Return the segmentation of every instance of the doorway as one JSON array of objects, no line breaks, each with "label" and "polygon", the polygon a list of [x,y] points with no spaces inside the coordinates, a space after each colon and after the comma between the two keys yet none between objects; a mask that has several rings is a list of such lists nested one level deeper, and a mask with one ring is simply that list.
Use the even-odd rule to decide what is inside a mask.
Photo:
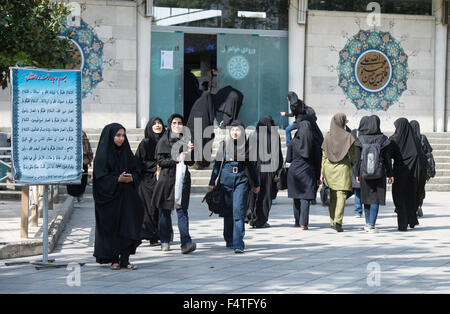
[{"label": "doorway", "polygon": [[[217,82],[217,90],[229,85],[241,91],[244,95],[243,106],[238,118],[248,126],[255,126],[260,117],[271,115],[276,125],[285,126],[287,122],[279,113],[286,110],[287,104],[286,97],[288,90],[288,43],[287,32],[279,32],[261,31],[260,33],[218,29],[172,28],[156,28],[152,31],[151,47],[150,116],[160,116],[165,122],[172,113],[182,113],[187,121],[191,108],[195,101],[201,94],[202,83],[211,81],[211,68],[216,67],[218,71]],[[189,73],[192,83],[188,86],[185,76]]]},{"label": "doorway", "polygon": [[191,110],[194,103],[201,95],[204,90],[209,90],[211,82],[211,69],[215,68],[217,64],[217,35],[207,34],[200,34],[184,33],[184,88],[183,115],[187,121]]}]

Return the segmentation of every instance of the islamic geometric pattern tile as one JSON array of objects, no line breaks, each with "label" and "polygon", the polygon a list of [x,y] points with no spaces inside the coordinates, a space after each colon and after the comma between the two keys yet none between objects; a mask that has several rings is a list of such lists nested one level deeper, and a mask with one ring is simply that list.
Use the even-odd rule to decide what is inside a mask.
[{"label": "islamic geometric pattern tile", "polygon": [[103,42],[98,37],[92,28],[82,20],[80,22],[80,27],[72,26],[66,26],[66,31],[61,35],[66,37],[70,34],[73,45],[73,55],[75,60],[74,64],[66,66],[66,68],[77,69],[81,69],[82,77],[82,81],[81,85],[82,91],[82,98],[85,98],[103,79],[102,75],[103,55]]},{"label": "islamic geometric pattern tile", "polygon": [[372,111],[382,110],[386,111],[391,106],[398,101],[403,92],[407,90],[408,68],[408,57],[396,39],[392,37],[390,33],[386,32],[368,30],[368,31],[361,30],[349,40],[344,48],[339,53],[339,64],[338,68],[339,84],[347,98],[355,105],[357,109],[364,109]]}]

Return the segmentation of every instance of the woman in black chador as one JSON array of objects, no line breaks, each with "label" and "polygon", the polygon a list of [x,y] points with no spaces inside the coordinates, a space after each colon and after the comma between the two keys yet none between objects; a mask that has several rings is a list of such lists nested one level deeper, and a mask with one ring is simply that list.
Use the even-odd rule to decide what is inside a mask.
[{"label": "woman in black chador", "polygon": [[392,188],[392,194],[398,217],[398,231],[407,231],[408,224],[412,228],[419,224],[416,213],[418,209],[420,201],[420,189],[425,179],[426,171],[420,145],[414,134],[413,130],[406,118],[399,118],[394,123],[396,129],[394,135],[390,137],[391,145],[391,156],[394,161],[393,169],[394,181]]},{"label": "woman in black chador", "polygon": [[[260,176],[260,191],[257,195],[251,191],[249,193],[249,207],[248,214],[249,224],[255,228],[265,228],[270,226],[267,222],[269,218],[269,214],[272,204],[273,195],[276,194],[276,183],[278,176],[283,164],[283,157],[281,149],[281,141],[278,133],[272,134],[272,128],[275,124],[271,116],[267,116],[260,119],[257,125],[256,131],[252,133],[249,139],[250,145],[250,154],[253,160],[257,160],[257,170]],[[272,147],[272,135],[277,137],[274,143],[278,142],[277,147]]]},{"label": "woman in black chador", "polygon": [[294,138],[288,146],[286,161],[291,163],[288,173],[288,197],[293,199],[293,209],[295,221],[295,226],[308,231],[309,219],[310,202],[316,198],[316,193],[320,183],[322,153],[320,143],[320,139],[315,133],[310,121],[305,119],[297,123],[298,130]]},{"label": "woman in black chador", "polygon": [[150,245],[156,245],[159,240],[159,211],[152,206],[151,202],[154,188],[156,184],[157,161],[156,159],[155,152],[157,143],[164,133],[165,129],[161,118],[157,117],[152,117],[145,128],[145,137],[141,142],[137,150],[136,155],[137,159],[140,161],[142,169],[142,179],[138,188],[138,192],[143,204],[144,210],[144,217],[142,229],[142,239],[150,240]]},{"label": "woman in black chador", "polygon": [[[196,168],[205,168],[209,166],[211,159],[211,149],[208,151],[204,151],[205,146],[212,140],[214,139],[213,127],[210,134],[204,134],[206,128],[214,125],[215,115],[215,111],[210,92],[204,92],[201,97],[197,99],[193,106],[188,119],[187,126],[190,130],[192,139],[195,147],[193,159],[196,161]],[[199,124],[197,132],[200,131],[202,132],[196,135],[195,124],[196,119]]]},{"label": "woman in black chador", "polygon": [[136,249],[141,243],[141,232],[143,217],[143,208],[137,190],[140,178],[140,172],[126,136],[124,127],[116,123],[108,125],[103,129],[94,161],[93,182],[93,193],[95,204],[96,231],[94,255],[99,264],[112,263],[111,269],[116,270],[122,268],[137,269],[136,265],[129,263],[129,256],[136,253]]},{"label": "woman in black chador", "polygon": [[213,98],[213,103],[217,111],[222,113],[222,121],[220,122],[220,126],[225,127],[230,126],[233,121],[237,119],[241,108],[243,104],[243,94],[239,91],[230,86],[227,86],[218,91],[218,92]]}]

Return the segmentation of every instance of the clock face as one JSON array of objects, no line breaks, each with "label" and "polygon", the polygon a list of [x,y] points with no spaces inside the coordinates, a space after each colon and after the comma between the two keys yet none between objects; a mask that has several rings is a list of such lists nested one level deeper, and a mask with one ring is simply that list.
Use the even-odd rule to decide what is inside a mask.
[{"label": "clock face", "polygon": [[248,75],[249,71],[249,65],[248,61],[245,57],[241,56],[233,56],[228,62],[227,68],[230,75],[233,79],[239,80],[243,79]]}]

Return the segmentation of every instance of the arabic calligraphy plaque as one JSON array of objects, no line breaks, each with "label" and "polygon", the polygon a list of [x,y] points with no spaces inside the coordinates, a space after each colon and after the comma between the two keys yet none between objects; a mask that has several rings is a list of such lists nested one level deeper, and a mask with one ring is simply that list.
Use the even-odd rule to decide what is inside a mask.
[{"label": "arabic calligraphy plaque", "polygon": [[386,56],[379,52],[375,51],[370,51],[360,57],[358,62],[356,66],[356,72],[359,83],[366,89],[370,91],[376,91],[382,89],[388,82],[390,78],[391,74],[391,70],[389,61]]}]

